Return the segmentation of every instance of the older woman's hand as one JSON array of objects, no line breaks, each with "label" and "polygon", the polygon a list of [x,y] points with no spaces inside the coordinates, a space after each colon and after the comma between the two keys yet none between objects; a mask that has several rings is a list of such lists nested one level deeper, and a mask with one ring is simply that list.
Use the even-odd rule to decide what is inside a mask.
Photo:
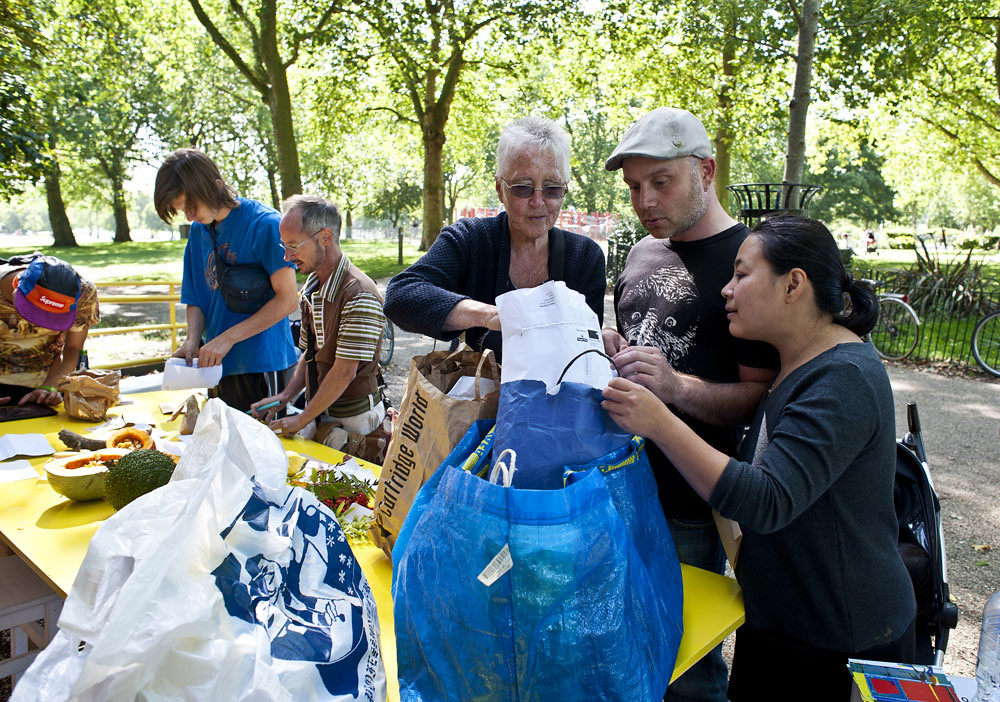
[{"label": "older woman's hand", "polygon": [[602,407],[608,411],[614,421],[624,430],[630,433],[648,438],[655,441],[669,419],[664,416],[670,412],[663,403],[647,388],[624,378],[613,378],[603,392]]}]

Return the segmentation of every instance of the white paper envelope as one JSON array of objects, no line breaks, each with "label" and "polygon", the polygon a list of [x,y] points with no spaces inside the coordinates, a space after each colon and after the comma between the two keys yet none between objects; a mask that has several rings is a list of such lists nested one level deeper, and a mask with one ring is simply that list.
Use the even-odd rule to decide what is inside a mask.
[{"label": "white paper envelope", "polygon": [[[584,295],[567,287],[564,281],[549,281],[534,288],[514,290],[498,296],[496,301],[502,329],[503,346],[502,383],[525,379],[540,380],[552,391],[567,365],[585,351],[604,350],[597,314],[587,305]],[[599,354],[587,353],[570,365],[563,379],[603,389],[611,378],[610,363]]]},{"label": "white paper envelope", "polygon": [[212,388],[218,384],[222,376],[222,366],[218,365],[202,369],[198,367],[198,359],[193,359],[192,366],[187,366],[185,360],[180,358],[169,358],[165,364],[161,388],[163,390],[174,390],[194,388]]},{"label": "white paper envelope", "polygon": [[[471,376],[461,376],[457,380],[451,390],[448,391],[447,395],[457,399],[475,399],[475,377]],[[480,377],[480,395],[484,396],[496,390],[496,383],[493,379]]]}]

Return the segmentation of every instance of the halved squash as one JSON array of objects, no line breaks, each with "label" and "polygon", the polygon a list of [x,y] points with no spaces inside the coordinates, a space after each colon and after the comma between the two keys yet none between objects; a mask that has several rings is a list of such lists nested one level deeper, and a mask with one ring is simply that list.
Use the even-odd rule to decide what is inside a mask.
[{"label": "halved squash", "polygon": [[116,431],[107,439],[107,447],[112,448],[122,448],[130,450],[145,449],[153,448],[154,443],[152,437],[144,431],[131,427],[127,427]]},{"label": "halved squash", "polygon": [[76,452],[70,455],[54,458],[44,465],[49,483],[56,492],[70,499],[80,501],[98,499],[104,496],[104,480],[108,469],[104,462],[117,460],[131,451],[125,448],[108,448],[95,451]]}]

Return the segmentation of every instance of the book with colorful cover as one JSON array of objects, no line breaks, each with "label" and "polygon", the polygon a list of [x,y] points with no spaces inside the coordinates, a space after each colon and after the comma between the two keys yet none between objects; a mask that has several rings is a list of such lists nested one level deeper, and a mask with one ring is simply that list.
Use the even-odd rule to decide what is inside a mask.
[{"label": "book with colorful cover", "polygon": [[849,659],[848,667],[853,679],[853,688],[851,702],[960,702],[952,684],[941,668],[932,666],[901,664],[855,659]]}]

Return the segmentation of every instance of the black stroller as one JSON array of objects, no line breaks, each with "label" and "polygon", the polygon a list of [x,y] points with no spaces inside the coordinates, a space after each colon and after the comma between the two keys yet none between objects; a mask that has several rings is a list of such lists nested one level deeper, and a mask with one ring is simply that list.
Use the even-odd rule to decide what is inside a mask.
[{"label": "black stroller", "polygon": [[950,599],[947,578],[947,564],[941,518],[941,507],[931,478],[923,444],[916,404],[907,403],[907,433],[897,444],[897,459],[894,491],[895,505],[899,526],[899,550],[913,582],[917,605],[916,631],[917,639],[917,663],[941,665],[950,632],[957,625],[958,613],[957,605]]}]

